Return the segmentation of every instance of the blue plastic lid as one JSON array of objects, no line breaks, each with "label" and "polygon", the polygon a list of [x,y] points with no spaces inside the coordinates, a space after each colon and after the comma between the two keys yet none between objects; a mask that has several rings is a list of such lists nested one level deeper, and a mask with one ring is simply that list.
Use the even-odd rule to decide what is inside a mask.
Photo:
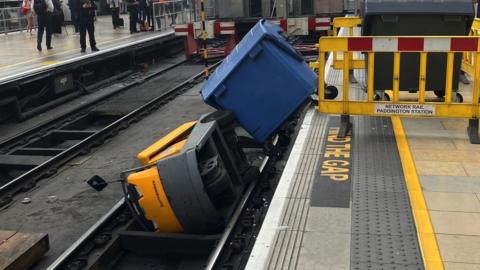
[{"label": "blue plastic lid", "polygon": [[284,31],[279,26],[263,19],[256,24],[234,49],[230,54],[209,78],[202,88],[201,93],[204,100],[209,104],[215,107],[216,104],[208,101],[212,95],[220,95],[224,89],[223,83],[228,77],[242,61],[246,57],[250,54],[255,52],[256,45],[265,39],[269,39],[286,52],[301,61],[303,61],[302,56],[298,54],[295,50],[285,39],[281,34]]}]

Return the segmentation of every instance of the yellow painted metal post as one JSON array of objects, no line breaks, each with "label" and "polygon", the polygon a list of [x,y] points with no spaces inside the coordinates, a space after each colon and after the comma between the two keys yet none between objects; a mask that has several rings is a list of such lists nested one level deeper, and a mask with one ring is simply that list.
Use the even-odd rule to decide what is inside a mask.
[{"label": "yellow painted metal post", "polygon": [[[352,69],[354,60],[353,62],[353,52],[348,52],[348,56],[350,63],[351,66],[352,64],[352,67],[349,67],[349,73]],[[353,27],[349,27],[349,35],[351,38],[354,34],[354,29]],[[345,58],[345,55],[344,56]]]},{"label": "yellow painted metal post", "polygon": [[427,58],[427,54],[426,52],[422,52],[420,55],[420,67],[419,86],[419,103],[421,104],[425,103],[425,98],[426,78]]},{"label": "yellow painted metal post", "polygon": [[474,76],[472,99],[473,109],[472,115],[473,117],[471,118],[478,118],[478,110],[479,98],[480,70],[480,62],[479,64],[480,58],[480,52],[477,52],[474,56],[475,71]]},{"label": "yellow painted metal post", "polygon": [[450,104],[452,99],[452,86],[453,70],[454,56],[454,52],[449,52],[447,55],[447,60],[446,75],[445,94],[445,102],[446,104]]},{"label": "yellow painted metal post", "polygon": [[[335,63],[338,59],[338,52],[333,52],[333,63]],[[335,28],[335,36],[337,37],[339,33],[339,29],[341,28],[336,28],[335,26],[334,30]]]},{"label": "yellow painted metal post", "polygon": [[346,115],[348,114],[348,110],[349,92],[349,75],[350,61],[349,57],[345,57],[346,51],[344,51],[344,57],[343,76],[343,114]]},{"label": "yellow painted metal post", "polygon": [[375,55],[373,52],[369,52],[368,55],[368,80],[367,89],[368,101],[371,102],[373,101],[374,91],[374,67]]},{"label": "yellow painted metal post", "polygon": [[393,84],[393,103],[397,103],[399,100],[400,72],[400,52],[395,52],[394,55],[394,65]]},{"label": "yellow painted metal post", "polygon": [[203,54],[205,69],[204,68],[205,77],[208,78],[209,76],[208,59],[207,40],[206,24],[206,20],[205,7],[204,0],[201,0],[201,20],[202,30],[203,50]]},{"label": "yellow painted metal post", "polygon": [[[325,52],[320,51],[319,53],[318,64],[318,97],[320,102],[324,100],[325,94]],[[320,108],[320,103],[319,106]]]}]

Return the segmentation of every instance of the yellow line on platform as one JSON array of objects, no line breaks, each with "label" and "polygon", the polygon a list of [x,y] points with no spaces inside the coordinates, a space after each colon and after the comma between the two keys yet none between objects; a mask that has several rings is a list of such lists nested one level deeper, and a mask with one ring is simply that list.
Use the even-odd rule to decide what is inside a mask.
[{"label": "yellow line on platform", "polygon": [[416,227],[419,244],[425,268],[428,270],[442,270],[444,267],[435,235],[419,179],[415,165],[403,127],[402,123],[399,117],[391,117],[397,145],[399,151],[403,169],[411,206]]},{"label": "yellow line on platform", "polygon": [[[38,62],[44,59],[48,59],[54,57],[67,54],[76,51],[78,52],[80,48],[73,48],[75,49],[70,49],[58,52],[53,53],[51,52],[47,52],[44,56],[31,59],[20,62],[14,63],[16,64],[12,64],[1,66],[0,65],[0,70],[14,67],[15,66],[21,65],[29,63],[32,63],[37,62],[34,64],[45,65],[44,62]],[[130,38],[132,36],[126,36],[118,38],[104,41],[97,43],[97,45],[103,45],[117,41]],[[62,62],[65,60],[62,60],[58,62]]]}]

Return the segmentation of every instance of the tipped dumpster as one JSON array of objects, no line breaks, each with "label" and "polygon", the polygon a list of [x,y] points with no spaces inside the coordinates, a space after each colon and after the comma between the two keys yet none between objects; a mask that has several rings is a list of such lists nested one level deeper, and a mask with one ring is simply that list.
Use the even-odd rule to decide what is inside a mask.
[{"label": "tipped dumpster", "polygon": [[314,72],[308,67],[303,58],[285,39],[281,34],[282,30],[279,26],[261,19],[251,30],[210,77],[203,87],[201,93],[205,102],[219,110],[228,110],[232,111],[240,125],[257,141],[262,143],[269,139],[310,97],[316,89],[317,78]]}]

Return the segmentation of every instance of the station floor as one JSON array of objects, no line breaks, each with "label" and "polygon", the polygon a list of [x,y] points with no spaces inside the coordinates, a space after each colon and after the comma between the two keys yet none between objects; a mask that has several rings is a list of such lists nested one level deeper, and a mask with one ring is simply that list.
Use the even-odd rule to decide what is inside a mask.
[{"label": "station floor", "polygon": [[[62,27],[62,34],[52,36],[52,50],[46,50],[45,37],[43,37],[42,52],[37,51],[36,46],[37,40],[36,31],[31,35],[24,32],[18,32],[0,35],[0,47],[2,48],[0,60],[0,82],[10,77],[59,64],[68,61],[78,60],[87,57],[91,57],[93,53],[90,51],[87,34],[87,54],[80,53],[80,48],[79,35],[75,35],[73,25]],[[122,15],[125,27],[114,30],[112,25],[110,16],[99,16],[95,24],[95,34],[97,46],[101,50],[95,54],[101,53],[119,46],[123,46],[133,42],[140,42],[144,40],[168,33],[174,33],[170,30],[159,32],[142,32],[131,35],[129,29],[128,16]]]},{"label": "station floor", "polygon": [[[338,116],[321,115],[312,107],[306,116],[256,242],[246,269],[428,269],[479,270],[480,265],[480,145],[471,145],[466,131],[468,123],[463,119],[412,119],[391,117],[352,117],[352,135],[343,140],[336,139],[340,120]],[[350,85],[350,95],[356,98],[364,96],[364,71],[354,73],[359,83]],[[329,70],[326,83],[335,85],[341,89],[341,71]],[[461,92],[467,101],[471,99],[471,85],[461,85]],[[400,99],[410,99],[410,94],[401,94]],[[427,100],[436,98],[432,93],[428,93]]]}]

